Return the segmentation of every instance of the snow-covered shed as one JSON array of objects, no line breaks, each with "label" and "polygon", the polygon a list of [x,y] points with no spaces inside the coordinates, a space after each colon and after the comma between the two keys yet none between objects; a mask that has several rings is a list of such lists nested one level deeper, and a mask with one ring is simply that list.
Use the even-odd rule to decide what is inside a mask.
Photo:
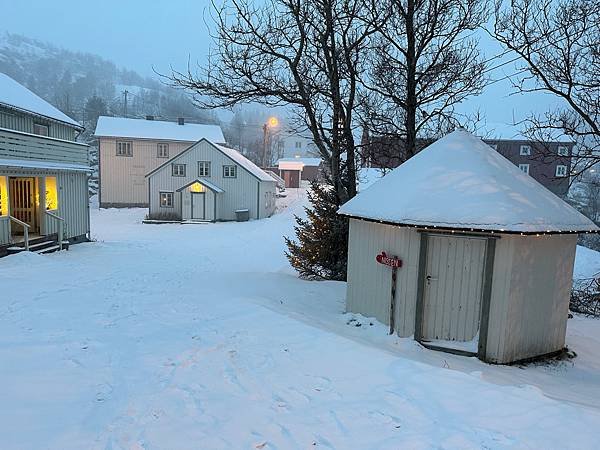
[{"label": "snow-covered shed", "polygon": [[236,150],[202,139],[167,161],[146,175],[149,188],[149,219],[167,219],[201,221],[219,221],[236,220],[240,214],[251,219],[260,219],[269,217],[275,212],[276,180],[269,175]]},{"label": "snow-covered shed", "polygon": [[507,363],[528,359],[560,351],[564,347],[574,260],[578,233],[599,231],[595,224],[552,193],[478,138],[463,130],[457,130],[434,143],[340,207],[339,213],[350,218],[347,284],[347,311],[374,317],[390,326],[390,331],[404,337],[411,336],[430,348],[475,355],[488,362]]}]

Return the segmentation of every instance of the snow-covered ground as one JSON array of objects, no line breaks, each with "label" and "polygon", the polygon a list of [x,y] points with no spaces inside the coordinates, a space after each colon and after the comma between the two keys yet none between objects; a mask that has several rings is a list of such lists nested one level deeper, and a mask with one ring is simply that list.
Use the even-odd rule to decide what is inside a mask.
[{"label": "snow-covered ground", "polygon": [[490,366],[473,359],[425,350],[412,340],[386,336],[384,326],[363,317],[344,314],[344,283],[299,281],[286,261],[282,236],[293,233],[292,213],[299,213],[306,199],[298,190],[283,200],[290,206],[264,221],[200,225],[141,225],[145,210],[92,210],[93,235],[98,242],[73,246],[70,251],[44,256],[26,254],[0,259],[0,450],[46,449],[135,450],[167,449],[414,449],[597,448],[600,437],[600,321],[577,316],[569,321],[568,346],[579,355],[571,360],[521,367]]}]

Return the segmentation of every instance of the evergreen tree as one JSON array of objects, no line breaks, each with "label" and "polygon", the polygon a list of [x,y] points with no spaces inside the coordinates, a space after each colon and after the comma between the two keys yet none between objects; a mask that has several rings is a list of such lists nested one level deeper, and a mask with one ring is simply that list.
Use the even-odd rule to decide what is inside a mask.
[{"label": "evergreen tree", "polygon": [[298,241],[294,241],[287,237],[285,239],[288,249],[286,255],[291,264],[299,273],[301,277],[308,279],[322,279],[346,281],[348,234],[348,218],[336,214],[339,207],[335,190],[332,186],[313,181],[307,195],[312,206],[305,208],[307,220],[296,216],[295,234]]}]

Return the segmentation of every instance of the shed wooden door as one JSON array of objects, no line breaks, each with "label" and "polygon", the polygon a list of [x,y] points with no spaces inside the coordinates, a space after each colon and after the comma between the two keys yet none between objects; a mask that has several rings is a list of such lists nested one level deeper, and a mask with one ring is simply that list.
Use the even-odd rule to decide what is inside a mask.
[{"label": "shed wooden door", "polygon": [[[35,185],[35,178],[19,178],[10,178],[9,186],[10,192],[9,196],[10,200],[10,215],[30,225],[30,230],[34,232],[36,228]],[[12,228],[14,234],[23,234],[23,227],[13,223]]]},{"label": "shed wooden door", "polygon": [[425,341],[437,340],[452,341],[472,341],[479,331],[484,269],[485,263],[486,239],[428,235],[426,265],[423,294],[421,333],[421,339]]},{"label": "shed wooden door", "polygon": [[199,219],[203,220],[206,218],[205,209],[206,208],[205,201],[205,193],[191,192],[191,207],[192,211],[191,218],[194,219]]}]

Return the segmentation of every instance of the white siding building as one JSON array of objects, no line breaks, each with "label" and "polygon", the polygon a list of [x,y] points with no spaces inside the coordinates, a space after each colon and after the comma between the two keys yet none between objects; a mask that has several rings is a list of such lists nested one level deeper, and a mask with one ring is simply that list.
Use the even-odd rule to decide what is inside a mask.
[{"label": "white siding building", "polygon": [[[434,143],[362,192],[340,208],[339,213],[350,218],[348,259],[347,310],[376,318],[400,336],[411,336],[430,348],[475,355],[488,362],[509,363],[558,352],[564,348],[573,267],[578,233],[599,231],[595,224],[568,205],[483,142],[465,131],[459,130]],[[376,255],[383,253],[403,260],[397,271],[394,302],[391,293],[392,268],[376,262]]]},{"label": "white siding building", "polygon": [[188,123],[181,119],[177,122],[157,121],[150,116],[145,120],[102,116],[98,120],[95,135],[99,141],[99,175],[100,179],[99,194],[100,207],[148,207],[148,187],[145,175],[200,140],[204,138],[216,143],[224,143],[225,140],[220,126]]},{"label": "white siding building", "polygon": [[250,219],[260,219],[271,216],[275,209],[276,181],[257,166],[235,150],[203,139],[161,165],[146,175],[149,188],[149,218],[161,220],[222,221],[236,220],[239,214],[248,215]]},{"label": "white siding building", "polygon": [[27,248],[33,251],[50,252],[70,243],[87,241],[90,229],[88,191],[88,179],[90,171],[88,146],[75,141],[83,127],[50,104],[7,76],[0,73],[0,257]]}]

